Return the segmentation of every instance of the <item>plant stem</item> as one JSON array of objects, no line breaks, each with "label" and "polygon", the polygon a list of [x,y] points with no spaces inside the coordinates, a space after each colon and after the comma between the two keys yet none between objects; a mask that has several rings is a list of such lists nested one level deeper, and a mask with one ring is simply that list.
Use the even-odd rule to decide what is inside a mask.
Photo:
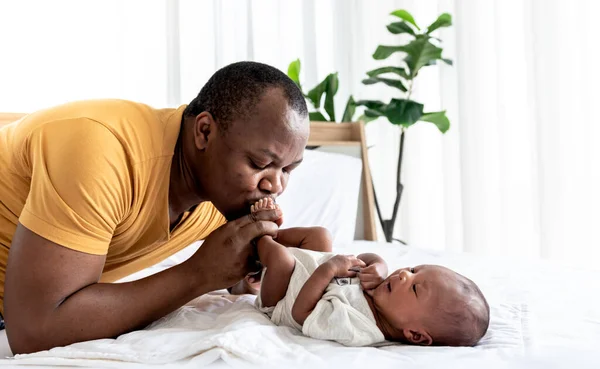
[{"label": "plant stem", "polygon": [[396,187],[396,197],[394,205],[390,227],[390,238],[392,237],[393,231],[397,217],[400,202],[403,191],[403,185],[401,182],[401,177],[402,165],[404,146],[405,132],[405,128],[401,126],[400,135],[400,139],[399,154],[397,166]]},{"label": "plant stem", "polygon": [[[403,156],[405,135],[406,128],[402,126],[400,128],[400,134],[399,153],[397,165],[396,188],[396,197],[393,208],[392,219],[381,221],[387,243],[393,241],[393,232],[396,221],[404,186],[401,182],[401,177]],[[409,85],[407,100],[410,100],[413,88],[413,81],[411,78]],[[400,240],[404,245],[406,243]]]},{"label": "plant stem", "polygon": [[374,185],[373,178],[371,178],[372,185],[373,189],[374,198],[376,209],[381,226],[384,232],[385,238],[386,236],[386,241],[390,242],[387,235],[386,230],[386,222],[383,218],[381,212]]}]

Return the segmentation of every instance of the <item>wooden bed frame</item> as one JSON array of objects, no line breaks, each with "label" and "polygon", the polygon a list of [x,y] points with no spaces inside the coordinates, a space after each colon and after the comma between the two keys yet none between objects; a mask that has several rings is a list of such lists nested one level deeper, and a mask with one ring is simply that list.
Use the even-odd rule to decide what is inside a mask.
[{"label": "wooden bed frame", "polygon": [[[311,129],[308,146],[333,147],[357,147],[360,151],[363,167],[363,172],[361,182],[362,204],[362,219],[358,223],[363,225],[362,239],[376,241],[377,239],[377,233],[374,210],[374,199],[372,183],[368,159],[364,126],[363,122],[349,123],[311,122]],[[21,113],[0,113],[0,127],[19,119],[26,114]]]}]

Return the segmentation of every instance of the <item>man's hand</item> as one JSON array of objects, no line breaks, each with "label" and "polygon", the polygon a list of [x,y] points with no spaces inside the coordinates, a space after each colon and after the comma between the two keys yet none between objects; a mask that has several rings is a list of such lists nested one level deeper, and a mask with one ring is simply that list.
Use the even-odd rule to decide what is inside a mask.
[{"label": "man's hand", "polygon": [[359,259],[352,255],[336,255],[327,261],[324,265],[332,271],[334,277],[355,277],[357,273],[354,271],[349,270],[357,267],[362,268],[366,266],[365,262]]},{"label": "man's hand", "polygon": [[204,282],[211,286],[213,290],[222,289],[232,286],[244,278],[248,273],[258,271],[256,248],[251,241],[264,235],[277,236],[278,226],[273,222],[281,217],[281,210],[273,209],[252,213],[222,226],[207,237],[197,252],[185,262],[191,269],[196,271],[195,275],[211,279]]}]

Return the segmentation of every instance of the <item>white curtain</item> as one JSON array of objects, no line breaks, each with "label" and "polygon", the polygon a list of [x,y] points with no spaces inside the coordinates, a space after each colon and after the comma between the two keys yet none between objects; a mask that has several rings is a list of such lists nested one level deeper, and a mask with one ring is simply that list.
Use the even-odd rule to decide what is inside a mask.
[{"label": "white curtain", "polygon": [[[216,69],[237,60],[263,61],[285,71],[290,60],[302,59],[302,83],[310,88],[332,71],[339,71],[340,87],[336,102],[339,116],[348,97],[390,100],[395,91],[386,87],[361,85],[366,70],[402,61],[400,54],[384,61],[374,61],[371,56],[378,44],[393,44],[399,42],[384,26],[394,20],[388,13],[401,7],[410,11],[420,25],[427,25],[444,11],[453,14],[454,26],[437,32],[444,43],[444,56],[455,60],[455,65],[425,68],[420,75],[413,96],[430,111],[446,109],[453,126],[444,136],[431,124],[421,122],[407,131],[403,172],[404,194],[394,236],[414,246],[493,255],[514,255],[594,262],[600,255],[600,194],[600,146],[594,141],[600,137],[600,120],[592,109],[600,96],[596,88],[600,83],[597,42],[600,33],[594,22],[600,3],[593,0],[466,0],[408,1],[376,0],[254,0],[220,1],[168,0],[0,1],[0,111],[29,111],[71,100],[104,97],[128,98],[157,106],[173,106],[190,101]],[[398,128],[382,120],[367,125],[371,164],[376,190],[384,215],[390,216],[395,194],[395,171],[399,140]]]}]

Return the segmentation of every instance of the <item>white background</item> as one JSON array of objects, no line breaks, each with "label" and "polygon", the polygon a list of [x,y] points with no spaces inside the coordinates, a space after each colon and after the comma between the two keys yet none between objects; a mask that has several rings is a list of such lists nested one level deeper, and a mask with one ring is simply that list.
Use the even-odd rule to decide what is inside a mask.
[{"label": "white background", "polygon": [[[0,0],[0,112],[27,112],[73,100],[92,98],[126,98],[159,107],[187,104],[216,69],[237,60],[257,60],[285,70],[292,59],[302,58],[302,83],[310,88],[332,71],[339,71],[338,116],[350,92],[357,98],[387,99],[396,96],[391,88],[360,84],[365,72],[376,67],[400,62],[400,54],[382,62],[370,58],[378,43],[392,45],[398,41],[384,26],[394,20],[388,13],[401,7],[410,11],[421,26],[429,25],[442,11],[453,14],[454,27],[437,32],[445,47],[444,56],[455,60],[454,66],[431,67],[421,73],[413,97],[426,104],[426,111],[447,109],[453,127],[443,136],[431,124],[421,123],[408,130],[403,177],[405,191],[395,235],[411,245],[492,255],[514,255],[593,263],[600,255],[600,144],[600,119],[594,109],[598,104],[600,83],[597,16],[600,12],[600,2],[589,0],[488,0],[370,1],[352,0],[236,1],[150,0],[16,1]],[[371,164],[376,188],[384,214],[390,214],[393,205],[398,130],[383,120],[367,126]]]}]

